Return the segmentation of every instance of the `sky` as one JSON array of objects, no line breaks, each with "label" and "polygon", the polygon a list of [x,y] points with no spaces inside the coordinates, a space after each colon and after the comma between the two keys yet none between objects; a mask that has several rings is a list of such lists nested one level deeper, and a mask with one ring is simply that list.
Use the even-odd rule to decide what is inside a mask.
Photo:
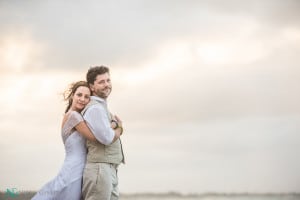
[{"label": "sky", "polygon": [[70,83],[84,79],[89,66],[103,65],[110,66],[113,90],[108,100],[110,111],[120,116],[125,130],[122,139],[126,156],[126,164],[119,167],[119,186],[122,193],[161,192],[201,193],[206,192],[300,192],[300,159],[299,155],[300,147],[300,58],[300,2],[296,0],[257,0],[249,1],[231,0],[143,1],[71,1],[11,1],[1,0],[0,5],[0,89],[2,96],[0,100],[0,136],[0,190],[15,188],[22,190],[37,190],[58,173],[64,158],[64,149],[60,134],[60,127],[65,105],[62,94]]}]

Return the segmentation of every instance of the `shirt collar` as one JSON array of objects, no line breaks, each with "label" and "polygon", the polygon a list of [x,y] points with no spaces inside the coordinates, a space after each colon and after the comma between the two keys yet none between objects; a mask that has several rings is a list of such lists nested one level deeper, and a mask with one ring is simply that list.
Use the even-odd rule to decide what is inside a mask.
[{"label": "shirt collar", "polygon": [[100,97],[96,96],[91,96],[91,100],[93,100],[106,103],[106,100]]}]

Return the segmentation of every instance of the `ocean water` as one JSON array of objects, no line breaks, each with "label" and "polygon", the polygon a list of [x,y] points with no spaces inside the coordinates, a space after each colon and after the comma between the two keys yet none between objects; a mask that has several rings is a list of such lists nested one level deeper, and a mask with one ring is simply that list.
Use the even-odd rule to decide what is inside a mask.
[{"label": "ocean water", "polygon": [[[168,193],[164,194],[124,194],[120,196],[120,200],[300,200],[300,193],[278,194],[216,194],[207,194],[187,195],[183,195],[175,193]],[[30,200],[33,195],[36,193],[34,192],[27,192],[19,193],[14,195],[5,193],[6,192],[0,192],[0,200]]]}]

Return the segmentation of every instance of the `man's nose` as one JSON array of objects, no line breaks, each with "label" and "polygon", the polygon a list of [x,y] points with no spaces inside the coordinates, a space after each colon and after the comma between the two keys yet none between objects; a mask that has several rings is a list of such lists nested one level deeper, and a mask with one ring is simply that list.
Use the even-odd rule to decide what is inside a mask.
[{"label": "man's nose", "polygon": [[107,80],[105,83],[105,86],[109,86],[109,82]]}]

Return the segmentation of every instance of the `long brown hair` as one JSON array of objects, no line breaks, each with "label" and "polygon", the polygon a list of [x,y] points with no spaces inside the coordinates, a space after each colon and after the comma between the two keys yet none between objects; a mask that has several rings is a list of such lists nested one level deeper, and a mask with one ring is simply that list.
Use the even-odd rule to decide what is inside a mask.
[{"label": "long brown hair", "polygon": [[63,93],[64,100],[67,101],[68,101],[67,106],[65,110],[65,112],[66,114],[69,110],[72,104],[73,100],[72,96],[74,95],[77,89],[81,86],[83,86],[89,88],[90,92],[91,92],[91,91],[87,82],[85,81],[80,81],[70,84],[69,88]]}]

